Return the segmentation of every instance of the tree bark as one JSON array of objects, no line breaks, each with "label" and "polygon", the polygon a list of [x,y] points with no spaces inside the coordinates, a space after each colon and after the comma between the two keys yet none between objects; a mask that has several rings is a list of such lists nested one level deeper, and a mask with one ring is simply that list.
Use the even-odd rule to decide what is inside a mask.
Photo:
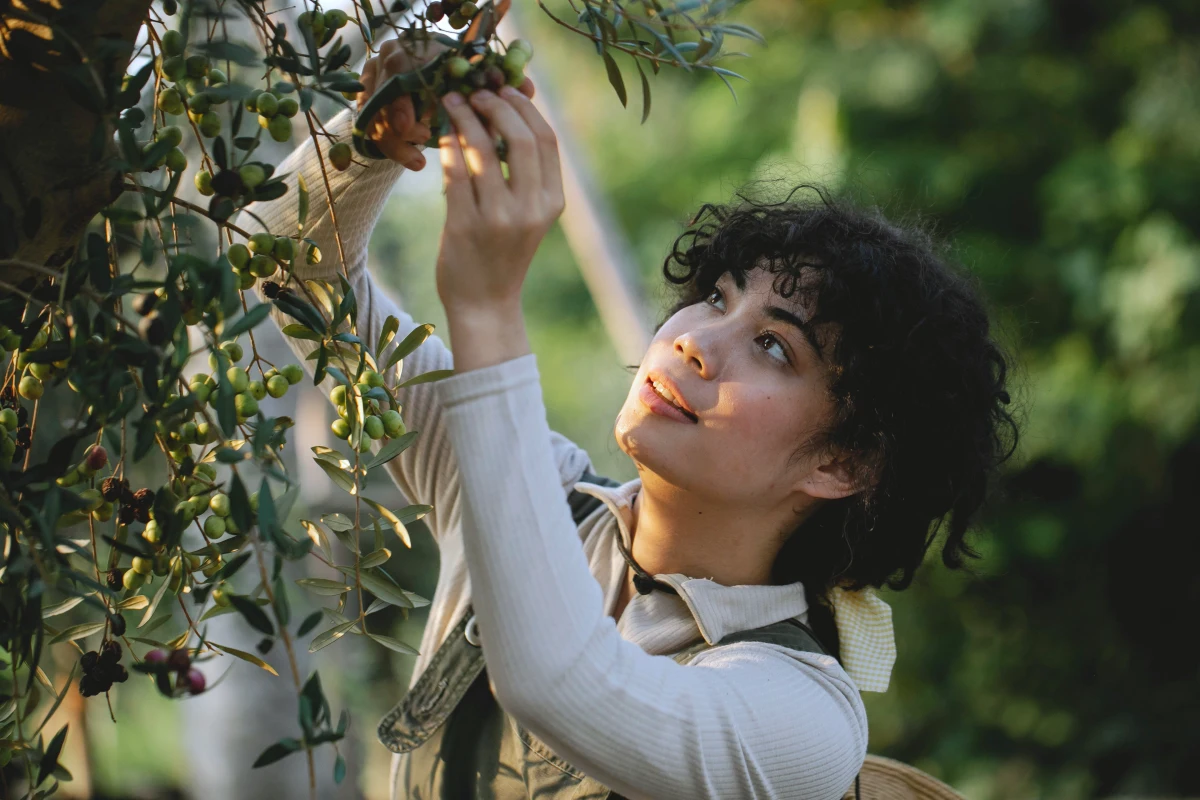
[{"label": "tree bark", "polygon": [[[104,87],[120,87],[120,78],[127,72],[140,26],[145,20],[152,0],[0,0],[0,257],[59,267],[71,258],[89,220],[121,194],[121,173],[103,165],[116,151],[113,136],[115,115],[88,110],[75,98],[81,90],[94,94],[104,105]],[[5,281],[16,284],[30,273],[16,266],[3,269]],[[100,158],[91,157],[96,127],[102,125],[104,142]],[[77,77],[72,81],[64,75],[64,69]]]}]

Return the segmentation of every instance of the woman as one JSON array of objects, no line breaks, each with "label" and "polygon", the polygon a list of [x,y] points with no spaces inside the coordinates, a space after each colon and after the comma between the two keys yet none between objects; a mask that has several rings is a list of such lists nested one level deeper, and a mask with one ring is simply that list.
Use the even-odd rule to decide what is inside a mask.
[{"label": "woman", "polygon": [[[1010,454],[1016,428],[1004,408],[1006,360],[990,337],[983,307],[967,280],[947,267],[924,236],[828,198],[769,206],[705,207],[668,258],[664,271],[681,295],[657,329],[615,423],[615,438],[640,475],[625,484],[595,478],[587,452],[547,427],[538,374],[521,317],[520,288],[537,246],[564,206],[555,136],[530,101],[525,91],[446,96],[445,105],[457,132],[439,142],[448,212],[436,269],[453,351],[434,335],[404,361],[404,376],[454,367],[452,378],[399,390],[405,421],[420,436],[388,469],[410,501],[434,505],[427,519],[440,547],[442,564],[411,692],[380,725],[380,737],[394,752],[393,797],[840,798],[852,785],[867,751],[868,727],[860,690],[885,691],[893,654],[889,610],[867,587],[906,587],[944,520],[943,561],[961,567],[965,531],[996,465]],[[406,101],[397,101],[370,134],[390,158],[331,175],[345,258],[358,301],[360,337],[372,342],[388,314],[400,318],[399,341],[417,323],[376,287],[365,267],[368,237],[401,168],[426,165],[417,144],[431,135]],[[397,43],[388,41],[364,69],[364,96],[410,62]],[[323,183],[311,142],[290,155],[277,172],[302,171],[310,188]],[[293,194],[254,209],[274,232],[295,225]],[[312,215],[306,232],[328,254],[339,253],[328,212]],[[485,123],[507,140],[510,176],[504,179]],[[337,257],[296,271],[336,283]],[[348,140],[352,117],[346,110],[327,126],[335,137]]]}]

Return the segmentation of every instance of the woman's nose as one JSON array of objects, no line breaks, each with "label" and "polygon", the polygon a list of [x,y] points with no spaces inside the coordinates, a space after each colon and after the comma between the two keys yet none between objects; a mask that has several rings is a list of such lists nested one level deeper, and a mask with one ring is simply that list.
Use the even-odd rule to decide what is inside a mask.
[{"label": "woman's nose", "polygon": [[695,368],[703,378],[710,379],[716,374],[718,365],[718,358],[716,354],[712,334],[693,330],[682,334],[675,339],[674,346],[676,352],[683,356],[689,367]]}]

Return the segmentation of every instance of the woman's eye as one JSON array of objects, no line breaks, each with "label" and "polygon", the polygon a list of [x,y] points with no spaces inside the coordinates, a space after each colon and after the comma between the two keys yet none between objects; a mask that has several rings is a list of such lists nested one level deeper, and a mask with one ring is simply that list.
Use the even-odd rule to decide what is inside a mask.
[{"label": "woman's eye", "polygon": [[[784,364],[790,365],[791,362],[786,349],[779,338],[774,334],[770,332],[764,332],[755,340],[767,338],[771,340],[780,351],[781,357],[774,360],[780,361]],[[714,295],[722,296],[721,290],[715,287],[705,299],[706,304]]]}]

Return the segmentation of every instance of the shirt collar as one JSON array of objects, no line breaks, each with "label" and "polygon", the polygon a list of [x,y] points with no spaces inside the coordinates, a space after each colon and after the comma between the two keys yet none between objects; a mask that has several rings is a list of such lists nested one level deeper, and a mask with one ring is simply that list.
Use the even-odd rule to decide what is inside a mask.
[{"label": "shirt collar", "polygon": [[[746,585],[726,586],[706,578],[697,578],[675,573],[653,575],[658,579],[674,586],[693,617],[702,636],[708,644],[715,645],[728,634],[760,627],[806,614],[808,605],[803,584],[799,582],[779,586],[769,585]],[[595,497],[605,503],[617,521],[617,534],[628,548],[631,542],[630,530],[633,520],[632,503],[641,486],[640,477],[613,487],[579,481],[573,485],[576,490]]]}]

